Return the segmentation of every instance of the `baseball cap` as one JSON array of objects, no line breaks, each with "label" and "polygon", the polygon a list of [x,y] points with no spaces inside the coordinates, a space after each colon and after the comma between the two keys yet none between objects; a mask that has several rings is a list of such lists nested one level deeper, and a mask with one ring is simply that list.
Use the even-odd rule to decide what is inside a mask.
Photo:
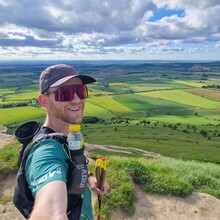
[{"label": "baseball cap", "polygon": [[51,87],[56,87],[73,78],[76,77],[81,79],[83,84],[87,84],[92,83],[97,81],[92,77],[87,75],[81,74],[80,74],[72,67],[65,64],[56,64],[58,65],[54,65],[47,68],[41,73],[39,82],[40,86],[40,90],[41,94],[43,94]]}]

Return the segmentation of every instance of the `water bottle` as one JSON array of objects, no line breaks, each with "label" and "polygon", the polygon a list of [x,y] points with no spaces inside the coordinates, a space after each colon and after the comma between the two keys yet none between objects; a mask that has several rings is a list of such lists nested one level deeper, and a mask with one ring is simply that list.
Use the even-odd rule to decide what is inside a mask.
[{"label": "water bottle", "polygon": [[84,154],[84,148],[85,150],[83,137],[80,130],[80,125],[78,124],[73,124],[69,126],[69,131],[70,131],[67,137],[67,142],[70,152],[71,156],[69,164],[68,181],[68,185],[67,183],[68,188],[68,192],[74,194],[83,194],[85,191],[87,185],[88,179],[88,172],[86,162],[86,158]]},{"label": "water bottle", "polygon": [[68,145],[70,150],[77,150],[83,147],[84,143],[83,137],[80,130],[80,125],[78,124],[71,124],[73,125],[69,125],[69,131],[70,131],[67,137],[67,139]]}]

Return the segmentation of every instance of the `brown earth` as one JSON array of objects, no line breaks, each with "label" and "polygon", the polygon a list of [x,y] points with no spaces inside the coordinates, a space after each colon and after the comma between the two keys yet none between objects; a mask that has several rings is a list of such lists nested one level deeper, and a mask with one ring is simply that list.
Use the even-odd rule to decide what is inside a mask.
[{"label": "brown earth", "polygon": [[219,90],[215,90],[200,88],[195,88],[193,89],[185,89],[184,91],[200,96],[206,98],[216,101],[220,101],[220,92]]},{"label": "brown earth", "polygon": [[112,216],[112,220],[173,220],[220,220],[220,200],[217,199],[209,195],[202,193],[197,193],[195,192],[185,198],[169,196],[150,194],[143,192],[143,190],[136,186],[136,193],[135,212],[134,216],[130,217],[126,216],[127,215],[119,210],[115,211]]}]

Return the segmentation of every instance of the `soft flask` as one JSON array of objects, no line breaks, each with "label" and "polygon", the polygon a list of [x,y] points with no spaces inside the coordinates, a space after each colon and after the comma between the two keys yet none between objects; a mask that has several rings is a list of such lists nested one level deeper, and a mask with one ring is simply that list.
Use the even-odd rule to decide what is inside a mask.
[{"label": "soft flask", "polygon": [[69,128],[70,133],[67,137],[67,141],[69,149],[71,156],[71,160],[69,161],[68,186],[68,192],[74,194],[83,194],[85,191],[87,185],[88,179],[88,172],[86,162],[86,158],[84,154],[84,148],[85,150],[84,144],[83,137],[80,131],[80,125],[76,124],[72,125],[70,125]]}]

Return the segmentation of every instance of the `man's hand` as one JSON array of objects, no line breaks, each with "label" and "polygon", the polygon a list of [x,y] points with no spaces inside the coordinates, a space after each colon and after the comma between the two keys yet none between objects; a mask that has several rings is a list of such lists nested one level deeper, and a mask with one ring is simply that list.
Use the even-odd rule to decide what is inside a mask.
[{"label": "man's hand", "polygon": [[110,188],[109,184],[106,182],[104,184],[103,190],[99,189],[97,186],[97,180],[95,176],[89,176],[89,180],[90,188],[94,191],[98,193],[98,195],[103,196]]}]

